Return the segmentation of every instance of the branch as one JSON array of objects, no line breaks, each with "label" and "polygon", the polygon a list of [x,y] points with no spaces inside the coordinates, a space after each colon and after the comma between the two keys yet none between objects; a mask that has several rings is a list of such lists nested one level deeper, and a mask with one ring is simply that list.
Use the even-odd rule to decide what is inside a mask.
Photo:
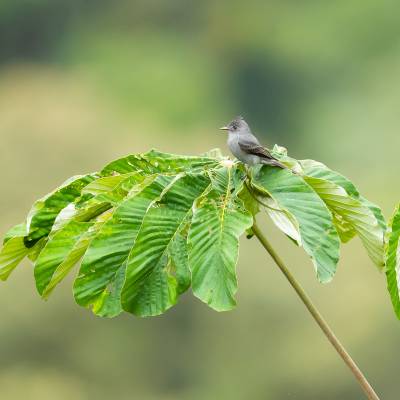
[{"label": "branch", "polygon": [[355,362],[338,339],[300,284],[291,273],[280,257],[273,248],[267,239],[262,233],[256,223],[255,221],[252,228],[255,235],[256,236],[275,262],[298,295],[312,316],[344,362],[348,366],[369,400],[378,400],[380,399]]}]

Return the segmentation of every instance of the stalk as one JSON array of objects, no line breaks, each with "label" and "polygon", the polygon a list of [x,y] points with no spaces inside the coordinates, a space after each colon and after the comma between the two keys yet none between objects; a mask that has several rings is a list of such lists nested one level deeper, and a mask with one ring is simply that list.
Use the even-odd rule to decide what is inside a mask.
[{"label": "stalk", "polygon": [[255,235],[274,261],[289,282],[316,322],[344,362],[346,364],[365,393],[368,399],[373,400],[380,400],[378,396],[360,369],[341,343],[338,339],[308,295],[293,275],[280,257],[260,230],[255,221],[252,229]]}]

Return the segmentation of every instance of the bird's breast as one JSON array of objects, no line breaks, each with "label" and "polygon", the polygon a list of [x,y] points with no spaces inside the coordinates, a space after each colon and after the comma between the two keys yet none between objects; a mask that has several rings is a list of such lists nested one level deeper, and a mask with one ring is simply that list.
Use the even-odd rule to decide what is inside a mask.
[{"label": "bird's breast", "polygon": [[246,163],[248,162],[248,158],[246,153],[242,150],[239,144],[240,137],[236,134],[230,134],[228,137],[228,146],[230,150],[235,157],[241,161]]},{"label": "bird's breast", "polygon": [[239,136],[235,134],[229,134],[228,137],[227,143],[230,150],[235,157],[240,158],[241,148],[240,150],[239,141]]}]

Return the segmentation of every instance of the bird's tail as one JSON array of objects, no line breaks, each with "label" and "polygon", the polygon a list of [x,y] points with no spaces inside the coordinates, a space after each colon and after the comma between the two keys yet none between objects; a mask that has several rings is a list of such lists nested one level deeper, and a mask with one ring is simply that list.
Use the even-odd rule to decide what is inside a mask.
[{"label": "bird's tail", "polygon": [[285,165],[278,160],[276,159],[262,159],[261,162],[262,164],[279,167],[279,168],[286,169],[292,172],[293,174],[298,175],[298,172]]},{"label": "bird's tail", "polygon": [[266,165],[275,166],[284,169],[290,169],[285,165],[281,163],[281,162],[276,159],[263,159],[262,158],[261,163]]}]

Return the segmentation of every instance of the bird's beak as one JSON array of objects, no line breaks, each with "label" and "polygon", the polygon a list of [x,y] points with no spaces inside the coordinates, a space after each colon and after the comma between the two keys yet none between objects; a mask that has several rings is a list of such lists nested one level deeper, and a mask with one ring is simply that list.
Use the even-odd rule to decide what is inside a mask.
[{"label": "bird's beak", "polygon": [[222,130],[228,130],[230,129],[226,126],[224,126],[218,129]]}]

